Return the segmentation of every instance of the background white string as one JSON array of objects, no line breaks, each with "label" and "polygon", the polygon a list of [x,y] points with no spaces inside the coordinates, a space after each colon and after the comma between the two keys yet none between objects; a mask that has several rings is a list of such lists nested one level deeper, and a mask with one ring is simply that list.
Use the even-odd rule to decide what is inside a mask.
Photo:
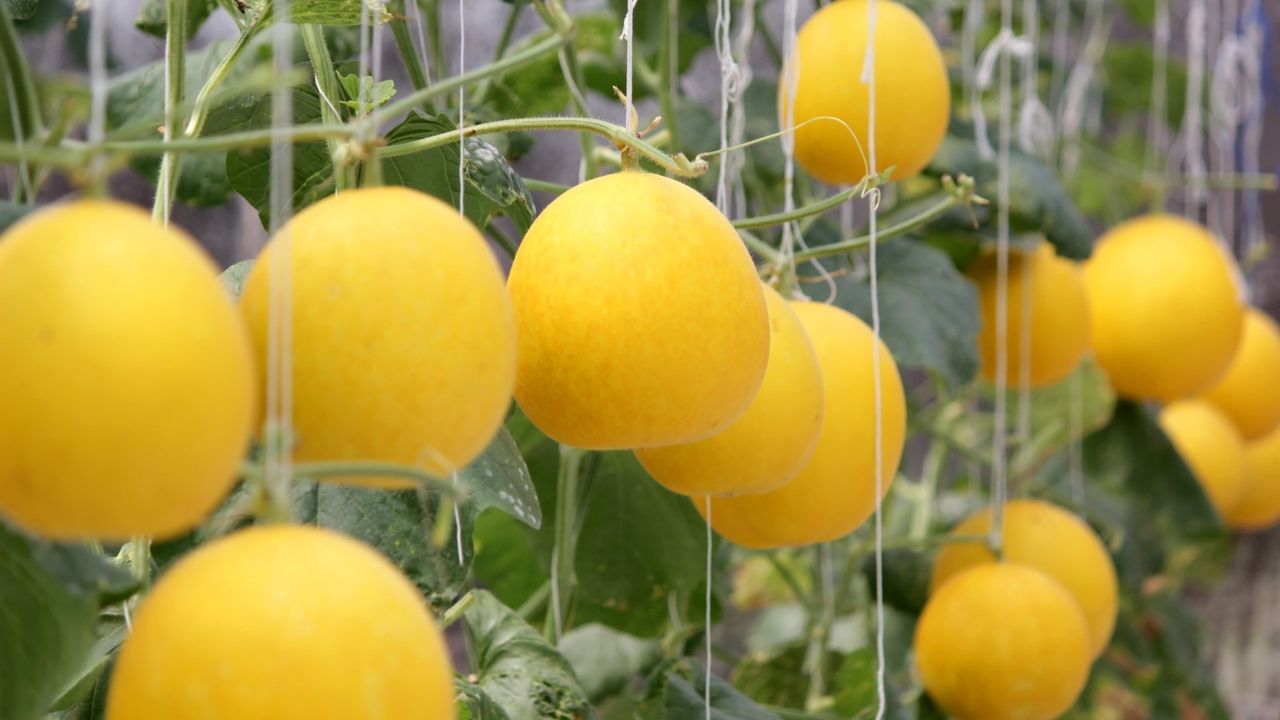
[{"label": "background white string", "polygon": [[1188,181],[1184,193],[1184,216],[1198,221],[1201,207],[1207,194],[1204,179],[1207,173],[1203,152],[1202,119],[1203,90],[1205,66],[1207,13],[1204,0],[1190,0],[1190,7],[1186,23],[1187,61],[1186,101],[1181,136],[1182,157]]},{"label": "background white string", "polygon": [[637,128],[634,120],[633,87],[634,65],[634,10],[638,0],[628,0],[626,12],[624,17],[621,38],[625,41],[626,51],[625,90],[624,126],[633,132]]},{"label": "background white string", "polygon": [[[876,720],[882,720],[887,708],[884,594],[883,589],[883,531],[882,498],[884,482],[882,475],[884,463],[882,443],[883,433],[883,402],[881,382],[882,373],[880,351],[880,321],[877,268],[877,222],[879,194],[873,191],[868,198],[869,225],[870,297],[873,337],[872,356],[872,378],[873,384],[875,505],[874,510],[875,558],[876,637],[877,668],[876,677],[878,702]],[[860,81],[868,87],[868,122],[867,139],[868,173],[877,173],[876,110],[876,95],[875,42],[878,6],[878,0],[867,0],[867,30],[866,49]]]},{"label": "background white string", "polygon": [[[799,54],[795,51],[796,37],[797,0],[784,0],[784,26],[783,55],[785,59],[783,82],[787,90],[784,106],[782,127],[785,131],[780,138],[784,156],[784,212],[791,213],[795,208],[795,167],[794,150],[795,110],[797,87],[801,71]],[[782,241],[779,258],[785,266],[793,265],[797,230],[793,223],[789,222],[782,226]]]},{"label": "background white string", "polygon": [[[1144,167],[1147,172],[1164,176],[1167,169],[1161,166],[1161,159],[1167,149],[1167,136],[1166,111],[1168,90],[1167,83],[1167,73],[1170,39],[1170,15],[1169,0],[1155,0],[1153,75],[1151,107],[1148,116],[1147,141]],[[1163,197],[1161,203],[1162,207],[1164,203]]]},{"label": "background white string", "polygon": [[[755,0],[743,0],[742,11],[739,15],[739,29],[733,45],[733,55],[740,60],[736,65],[737,75],[736,83],[730,96],[730,129],[729,144],[734,147],[745,140],[746,114],[744,100],[745,94],[753,78],[750,61],[750,53],[755,31]],[[746,160],[745,152],[741,150],[727,152],[723,161],[728,169],[727,181],[733,193],[733,206],[727,209],[726,214],[733,219],[747,213],[745,187],[742,181],[742,173]]]},{"label": "background white string", "polygon": [[[1260,168],[1262,134],[1266,109],[1262,72],[1257,74],[1252,91],[1255,101],[1245,116],[1241,146],[1242,172],[1252,175],[1258,175]],[[1242,203],[1243,214],[1240,241],[1239,257],[1250,258],[1265,245],[1266,239],[1262,221],[1259,191],[1250,190],[1243,194]],[[1262,0],[1252,0],[1247,6],[1244,14],[1247,19],[1245,36],[1252,50],[1255,61],[1260,68],[1263,63],[1264,43],[1262,23],[1265,19]]]},{"label": "background white string", "polygon": [[[465,200],[466,188],[465,179],[466,153],[465,134],[460,132],[458,147],[459,158],[458,165],[458,212],[465,219]],[[466,0],[458,0],[459,34],[458,75],[465,73],[466,34],[466,17],[465,10]],[[455,535],[459,566],[465,566],[462,518],[459,504],[455,502],[453,508]],[[458,92],[458,129],[463,129],[465,122],[466,83],[459,83]],[[451,478],[453,485],[457,485],[457,475],[455,471]]]},{"label": "background white string", "polygon": [[[1009,169],[1012,127],[1011,56],[1003,53],[1000,63],[999,86],[998,186],[996,340],[996,366],[992,460],[992,512],[991,545],[996,548],[1002,547],[1003,531],[1003,513],[1007,490],[1006,461],[1006,413],[1008,305],[1009,204],[1010,192]],[[1001,35],[1011,36],[1013,8],[1012,0],[1001,0]]]},{"label": "background white string", "polygon": [[89,14],[88,62],[90,93],[90,120],[87,132],[87,140],[94,150],[90,170],[95,186],[100,189],[105,180],[106,166],[106,157],[101,151],[101,146],[105,139],[106,119],[106,105],[108,90],[108,84],[106,54],[106,26],[109,20],[110,0],[94,0],[95,5]]},{"label": "background white string", "polygon": [[272,51],[275,82],[272,88],[272,137],[270,163],[270,219],[274,248],[269,273],[268,351],[266,423],[268,439],[264,462],[264,468],[268,491],[274,494],[273,502],[285,501],[291,471],[292,393],[292,258],[290,234],[286,228],[292,212],[293,146],[286,130],[292,123],[292,91],[284,82],[292,66],[293,40],[289,0],[275,0],[272,29]]}]

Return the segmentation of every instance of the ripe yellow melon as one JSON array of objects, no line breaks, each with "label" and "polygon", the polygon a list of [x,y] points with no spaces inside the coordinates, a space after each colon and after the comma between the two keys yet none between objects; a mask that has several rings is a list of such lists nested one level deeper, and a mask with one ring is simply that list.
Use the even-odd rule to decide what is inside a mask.
[{"label": "ripe yellow melon", "polygon": [[[1065,379],[1085,355],[1089,342],[1089,313],[1083,284],[1077,265],[1057,256],[1050,244],[1042,242],[1033,252],[1011,250],[1008,258],[1006,303],[1006,381],[1009,387],[1018,387],[1022,381],[1024,326],[1028,327],[1030,338],[1029,386],[1036,389]],[[995,249],[984,251],[967,272],[978,286],[982,327],[978,338],[983,378],[995,383],[997,374],[998,260]],[[1025,278],[1030,266],[1030,308],[1023,308],[1026,293]]]},{"label": "ripe yellow melon", "polygon": [[[442,476],[469,464],[493,438],[509,408],[515,368],[514,324],[500,269],[481,234],[451,206],[425,194],[400,186],[345,191],[306,208],[279,232],[288,236],[291,265],[294,456],[299,461],[373,461],[414,466]],[[259,366],[266,373],[270,324],[272,265],[279,261],[281,242],[279,235],[264,249],[246,281],[241,302],[257,350]],[[408,481],[383,475],[330,478],[349,483],[387,487],[407,487]]]},{"label": "ripe yellow melon", "polygon": [[121,540],[137,535],[174,536],[198,524],[222,499],[234,481],[251,435],[255,387],[249,340],[237,311],[218,281],[216,268],[194,241],[182,231],[155,224],[143,210],[117,202],[85,200],[43,208],[0,235],[0,513],[31,531],[51,538]]},{"label": "ripe yellow melon", "polygon": [[1229,258],[1203,226],[1167,214],[1135,218],[1111,229],[1099,241],[1091,259],[1084,264],[1084,277],[1092,321],[1092,345],[1098,362],[1119,394],[1131,398],[1169,402],[1194,394],[1217,380],[1232,360],[1243,329],[1244,309]]},{"label": "ripe yellow melon", "polygon": [[[882,491],[886,494],[897,470],[904,445],[906,412],[903,387],[895,362],[882,342],[877,343],[869,326],[840,308],[813,302],[792,302],[792,306],[813,343],[823,375],[824,415],[817,445],[807,464],[794,479],[775,491],[761,494],[713,498],[711,524],[725,538],[743,547],[764,548],[805,545],[838,539],[857,529],[872,513],[876,502],[874,463],[875,451],[873,347],[880,357],[882,405]],[[704,498],[693,498],[696,509],[704,513]]]},{"label": "ripe yellow melon", "polygon": [[1159,423],[1197,479],[1219,515],[1234,506],[1244,492],[1246,483],[1245,448],[1242,438],[1229,419],[1213,406],[1201,400],[1184,400],[1167,405],[1159,414]]},{"label": "ripe yellow melon", "polygon": [[[1106,648],[1115,625],[1118,606],[1118,594],[1116,570],[1106,547],[1088,524],[1075,514],[1053,504],[1037,500],[1012,500],[1003,509],[1003,562],[1033,567],[1051,576],[1065,587],[1080,606],[1088,623],[1092,655],[1097,656]],[[935,561],[930,587],[934,594],[949,580],[976,565],[994,563],[996,559],[984,542],[946,544]],[[956,536],[987,535],[992,527],[992,511],[988,508],[975,513],[956,526],[951,533]]]},{"label": "ripe yellow melon", "polygon": [[742,415],[760,387],[768,361],[770,334],[765,298],[750,257],[727,219],[697,191],[674,180],[641,171],[625,171],[589,180],[565,192],[542,211],[520,245],[508,279],[519,341],[516,399],[530,420],[546,434],[565,444],[586,449],[627,449],[691,443],[723,431]]},{"label": "ripe yellow melon", "polygon": [[1240,531],[1259,531],[1271,528],[1280,520],[1280,428],[1263,437],[1246,444],[1245,453],[1246,478],[1243,493],[1223,514],[1229,528]]},{"label": "ripe yellow melon", "polygon": [[105,720],[401,720],[408,718],[455,718],[451,665],[442,637],[415,586],[378,552],[343,535],[313,527],[278,525],[246,529],[201,547],[169,570],[145,599],[114,667]]},{"label": "ripe yellow melon", "polygon": [[1250,308],[1246,313],[1242,338],[1234,357],[1224,374],[1210,387],[1202,393],[1201,397],[1217,407],[1229,417],[1240,431],[1245,440],[1255,440],[1270,434],[1280,423],[1280,329],[1270,317],[1256,308]]},{"label": "ripe yellow melon", "polygon": [[806,331],[786,301],[773,289],[764,285],[770,320],[771,334],[769,357],[764,382],[745,414],[723,432],[696,443],[636,450],[636,456],[652,477],[672,491],[687,495],[728,495],[760,493],[776,489],[797,475],[810,456],[818,440],[823,410],[823,383],[818,361]]},{"label": "ripe yellow melon", "polygon": [[[795,57],[790,65],[796,76],[794,126],[822,116],[836,117],[845,124],[823,119],[798,128],[795,133],[795,157],[802,167],[826,184],[858,183],[869,171],[863,154],[869,152],[869,85],[860,82],[868,40],[867,3],[863,0],[842,0],[825,5],[806,21],[798,32]],[[876,145],[878,172],[894,167],[892,178],[899,180],[916,175],[932,158],[944,139],[950,116],[950,85],[940,48],[927,26],[910,8],[892,0],[878,0],[875,37]],[[792,125],[788,121],[789,90],[785,70],[779,85],[780,124],[784,129]]]},{"label": "ripe yellow melon", "polygon": [[929,598],[917,624],[914,645],[917,669],[924,687],[937,704],[955,720],[1053,720],[1070,708],[1084,688],[1092,658],[1087,621],[1076,602],[1062,585],[1038,569],[1011,563],[979,564],[954,577]]}]

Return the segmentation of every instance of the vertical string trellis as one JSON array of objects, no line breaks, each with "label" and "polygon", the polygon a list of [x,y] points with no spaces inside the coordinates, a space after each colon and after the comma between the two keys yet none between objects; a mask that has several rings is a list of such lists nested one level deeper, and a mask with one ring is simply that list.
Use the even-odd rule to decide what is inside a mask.
[{"label": "vertical string trellis", "polygon": [[[1012,128],[1011,67],[1011,54],[1004,53],[1000,55],[999,78],[999,105],[997,242],[996,354],[996,370],[992,454],[992,520],[990,545],[999,552],[1003,539],[1003,512],[1007,493],[1006,458],[1006,399],[1008,360],[1008,262],[1010,234],[1008,204],[1010,196],[1009,173]],[[1000,34],[1005,37],[1012,37],[1013,0],[1001,0]]]},{"label": "vertical string trellis", "polygon": [[[875,489],[874,522],[875,549],[876,655],[877,720],[882,720],[887,708],[884,597],[883,584],[883,521],[882,512],[883,476],[883,396],[881,384],[880,323],[877,263],[877,225],[879,189],[872,191],[868,197],[869,229],[869,273],[871,313],[873,334],[872,355],[873,406],[874,422],[873,444]],[[868,89],[867,170],[873,176],[877,171],[876,114],[876,83],[875,47],[878,0],[867,0],[867,29],[866,50],[860,80]]]},{"label": "vertical string trellis", "polygon": [[[459,156],[457,173],[458,211],[465,220],[466,142],[465,133],[459,132],[458,151]],[[458,71],[459,76],[465,73],[466,57],[466,23],[465,0],[458,0],[458,30],[459,34]],[[462,519],[459,505],[455,502],[453,508],[456,550],[460,567],[465,565]],[[465,126],[466,83],[459,83],[457,99],[458,107],[458,118],[457,127],[461,130]],[[457,476],[455,471],[451,479],[456,486]]]},{"label": "vertical string trellis", "polygon": [[[795,210],[795,161],[794,154],[795,110],[797,87],[801,70],[799,57],[795,50],[797,5],[796,0],[784,0],[783,51],[784,65],[782,81],[787,89],[783,112],[782,133],[780,139],[784,156],[784,212],[789,213]],[[796,236],[796,229],[791,221],[782,225],[782,243],[780,251],[781,262],[786,267],[793,267]]]},{"label": "vertical string trellis", "polygon": [[293,146],[286,129],[292,124],[292,93],[284,81],[292,66],[293,41],[290,0],[275,0],[272,31],[272,61],[275,79],[271,92],[271,124],[272,132],[269,177],[270,224],[275,248],[269,272],[268,345],[266,429],[267,442],[264,460],[264,473],[267,490],[274,502],[285,502],[291,473],[292,389],[292,263],[291,239],[287,226],[292,212]]}]

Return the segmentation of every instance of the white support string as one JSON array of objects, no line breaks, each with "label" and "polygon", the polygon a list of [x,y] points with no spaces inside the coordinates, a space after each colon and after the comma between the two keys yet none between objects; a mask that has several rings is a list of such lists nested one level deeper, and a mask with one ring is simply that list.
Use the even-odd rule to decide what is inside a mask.
[{"label": "white support string", "polygon": [[[1254,79],[1253,96],[1256,100],[1245,116],[1241,147],[1242,153],[1242,172],[1256,176],[1260,171],[1261,146],[1266,108],[1262,75],[1260,71]],[[1240,239],[1239,257],[1250,258],[1265,245],[1265,233],[1263,227],[1259,191],[1249,189],[1242,197],[1242,224]],[[1263,55],[1265,51],[1263,33],[1260,22],[1263,17],[1264,9],[1260,0],[1252,0],[1246,7],[1245,14],[1250,20],[1246,25],[1245,36],[1253,52],[1254,63],[1260,68],[1264,60]]]},{"label": "white support string", "polygon": [[[785,60],[783,81],[787,90],[782,125],[784,132],[780,138],[784,156],[784,212],[789,213],[795,210],[795,166],[794,149],[795,111],[797,87],[801,71],[799,55],[795,49],[797,5],[796,0],[784,0],[784,24],[783,55]],[[783,264],[789,266],[793,264],[797,230],[793,223],[789,222],[782,226],[782,242],[780,250],[780,257]]]},{"label": "white support string", "polygon": [[1103,0],[1089,0],[1086,13],[1087,37],[1069,74],[1063,93],[1058,114],[1059,135],[1062,141],[1059,150],[1059,168],[1065,176],[1073,175],[1079,160],[1079,139],[1084,128],[1090,90],[1094,82],[1096,71],[1108,41],[1110,26],[1104,10]]},{"label": "white support string", "polygon": [[[876,671],[877,705],[876,720],[882,720],[887,709],[884,594],[883,589],[883,528],[882,497],[885,484],[882,475],[884,463],[882,442],[883,434],[883,396],[881,383],[882,373],[880,351],[881,328],[879,307],[877,261],[877,224],[879,193],[870,193],[868,202],[869,224],[870,300],[873,335],[872,360],[874,431],[874,468],[875,490],[874,522],[875,548],[876,645],[877,663]],[[867,31],[866,50],[860,80],[868,89],[868,128],[867,135],[868,173],[877,173],[876,111],[876,91],[875,42],[878,6],[878,0],[867,0]]]},{"label": "white support string", "polygon": [[275,82],[272,87],[272,136],[270,160],[270,222],[274,248],[269,274],[268,351],[266,424],[267,444],[264,461],[266,484],[276,503],[286,499],[287,485],[292,472],[291,442],[292,420],[292,258],[290,234],[286,228],[292,212],[293,144],[284,129],[292,125],[292,90],[283,82],[292,67],[293,47],[289,0],[276,0],[272,28],[272,51]]},{"label": "white support string", "polygon": [[[459,157],[458,172],[458,204],[459,214],[465,216],[465,167],[466,157],[465,134],[460,132],[458,146]],[[466,35],[466,16],[465,12],[466,0],[458,0],[459,28],[459,41],[458,72],[459,76],[465,72]],[[466,88],[465,83],[459,83],[458,92],[458,129],[463,129],[465,122],[465,110]],[[461,526],[459,522],[457,531],[461,534]]]},{"label": "white support string", "polygon": [[[465,133],[459,133],[458,150],[459,154],[458,169],[458,212],[465,220],[465,202],[466,180],[465,176],[466,156]],[[466,0],[458,0],[459,26],[458,75],[465,73],[466,50],[466,16],[465,12]],[[462,519],[459,505],[455,501],[453,508],[456,541],[459,566],[465,566]],[[458,120],[457,127],[461,130],[465,123],[465,83],[459,83],[458,92]],[[456,471],[452,476],[453,485],[458,484]]]},{"label": "white support string", "polygon": [[728,195],[729,168],[730,162],[726,150],[729,145],[730,105],[738,83],[738,68],[733,55],[731,27],[732,23],[732,0],[717,0],[717,11],[714,29],[714,42],[720,70],[720,85],[719,148],[721,160],[718,169],[716,195],[716,204],[721,213],[727,213],[729,200]]},{"label": "white support string", "polygon": [[[1236,149],[1246,124],[1257,112],[1255,108],[1261,103],[1261,60],[1258,48],[1260,41],[1254,28],[1254,38],[1249,37],[1248,31],[1229,32],[1219,47],[1214,67],[1210,95],[1211,126],[1215,142],[1217,166],[1213,169],[1220,175],[1228,176],[1236,174]],[[1238,251],[1243,243],[1236,243],[1235,211],[1236,203],[1236,191],[1225,187],[1221,193],[1218,215],[1222,235],[1233,252]],[[1234,14],[1236,9],[1231,2],[1231,10]]]},{"label": "white support string", "polygon": [[1161,167],[1161,158],[1167,151],[1168,142],[1167,135],[1166,113],[1168,89],[1167,84],[1167,72],[1171,29],[1169,0],[1155,0],[1154,43],[1154,60],[1151,107],[1148,117],[1147,142],[1144,168],[1147,172],[1164,176],[1168,167]]},{"label": "white support string", "polygon": [[704,720],[711,720],[711,686],[713,651],[712,642],[712,583],[713,555],[712,506],[711,495],[706,495],[705,500],[706,546],[705,605],[704,631],[705,635],[704,700]]},{"label": "white support string", "polygon": [[[1010,233],[1008,204],[1010,197],[1009,168],[1012,130],[1011,57],[1006,53],[1001,59],[999,76],[998,204],[996,335],[996,365],[994,423],[992,457],[992,524],[990,542],[994,548],[1001,548],[1003,539],[1003,513],[1007,492],[1006,459],[1006,409],[1008,333],[1008,261]],[[1001,0],[1001,35],[1012,35],[1013,0]]]},{"label": "white support string", "polygon": [[1052,52],[1052,68],[1050,86],[1049,105],[1056,111],[1060,110],[1063,88],[1066,77],[1066,71],[1068,64],[1071,60],[1068,42],[1070,37],[1071,19],[1071,9],[1069,0],[1055,0]]},{"label": "white support string", "polygon": [[1203,91],[1205,67],[1207,13],[1205,0],[1190,0],[1190,8],[1186,24],[1186,40],[1188,49],[1186,99],[1181,139],[1182,157],[1188,179],[1184,195],[1184,216],[1195,220],[1199,219],[1200,209],[1207,197],[1205,178],[1207,170],[1203,153],[1202,120]]},{"label": "white support string", "polygon": [[634,132],[637,128],[633,99],[634,55],[634,11],[638,0],[628,0],[620,39],[625,40],[626,55],[624,125],[629,131]]},{"label": "white support string", "polygon": [[88,62],[90,93],[90,120],[87,132],[87,139],[92,149],[92,155],[90,171],[95,184],[105,182],[106,167],[106,158],[101,149],[105,139],[106,121],[106,106],[108,91],[108,82],[106,62],[106,28],[111,0],[94,0],[94,6],[89,14]]},{"label": "white support string", "polygon": [[[968,0],[963,20],[961,38],[961,56],[962,86],[963,98],[973,98],[976,84],[976,54],[977,34],[980,27],[984,24],[986,3],[982,0]],[[980,105],[971,105],[971,112],[981,112]]]},{"label": "white support string", "polygon": [[[741,61],[737,65],[737,83],[730,97],[730,128],[729,145],[734,146],[739,145],[745,140],[746,114],[744,100],[745,94],[753,78],[750,62],[750,54],[755,32],[755,0],[743,0],[738,33],[734,42],[733,55]],[[734,203],[727,213],[731,218],[747,214],[745,187],[742,181],[742,172],[745,165],[745,152],[740,149],[727,153],[724,162],[728,170],[728,185],[732,189]]]}]

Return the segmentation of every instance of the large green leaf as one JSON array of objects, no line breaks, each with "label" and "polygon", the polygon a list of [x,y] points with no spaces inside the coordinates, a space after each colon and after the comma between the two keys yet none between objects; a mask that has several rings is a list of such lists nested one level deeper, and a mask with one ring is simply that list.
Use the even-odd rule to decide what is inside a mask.
[{"label": "large green leaf", "polygon": [[[534,209],[532,197],[522,181],[495,147],[479,138],[466,139],[465,186],[460,192],[465,196],[465,213],[477,227],[484,228],[495,215],[506,214],[523,233],[531,225]],[[459,203],[459,148],[456,142],[439,147],[396,157],[384,158],[382,162],[384,181],[389,184],[408,186],[435,196],[456,207]],[[415,112],[387,134],[387,144],[396,145],[454,130],[456,126],[445,116],[426,117]]]},{"label": "large green leaf", "polygon": [[[932,561],[922,553],[907,549],[889,549],[882,552],[882,572],[884,601],[888,605],[914,617],[921,612],[927,600],[932,569]],[[875,556],[869,553],[861,561],[861,570],[868,588],[875,589]]]},{"label": "large green leaf", "polygon": [[525,621],[488,592],[475,590],[475,601],[464,615],[475,659],[475,683],[513,720],[575,720],[588,713],[589,703],[568,661]]},{"label": "large green leaf", "polygon": [[[165,38],[168,26],[167,0],[144,0],[134,25],[140,30],[156,37]],[[190,39],[199,29],[217,6],[216,0],[187,0],[185,38]]]},{"label": "large green leaf", "polygon": [[595,453],[584,462],[581,530],[577,541],[576,564],[578,587],[576,621],[584,622],[596,621],[639,636],[657,634],[669,619],[667,595],[688,596],[704,584],[706,549],[705,524],[688,499],[670,492],[650,479],[631,452]]},{"label": "large green leaf", "polygon": [[6,201],[0,201],[0,232],[4,231],[17,222],[24,216],[37,209],[36,206],[19,204]]},{"label": "large green leaf", "polygon": [[509,720],[509,717],[503,709],[478,686],[461,678],[455,678],[455,684],[458,694],[456,706],[459,720]]},{"label": "large green leaf", "polygon": [[[564,79],[558,55],[552,54],[522,65],[494,78],[484,99],[500,117],[521,117],[556,114],[564,111],[570,101],[570,90]],[[616,55],[619,27],[617,19],[608,13],[589,13],[574,18],[573,45],[588,85],[598,87],[603,84],[615,82],[620,64]],[[516,50],[534,45],[550,36],[551,30],[531,34]]]},{"label": "large green leaf", "polygon": [[[107,104],[107,117],[110,130],[119,136],[153,138],[163,122],[165,68],[161,60],[113,78]],[[244,96],[252,87],[261,87],[267,77],[264,73],[267,56],[260,51],[266,46],[259,40],[243,54],[223,83],[224,91],[216,96],[203,131],[207,135],[266,126],[255,114],[257,106],[253,96]],[[183,202],[201,206],[218,206],[226,202],[233,188],[228,178],[225,151],[185,153],[175,195]],[[187,55],[184,70],[188,99],[193,98],[232,47],[232,41],[220,41]],[[154,179],[161,164],[157,156],[140,156],[132,160],[132,167],[142,175]]]},{"label": "large green leaf", "polygon": [[93,649],[99,612],[103,606],[126,599],[138,586],[130,574],[108,562],[103,556],[85,546],[53,544],[28,536],[0,521],[0,716],[8,720],[31,720],[44,717],[51,704],[68,690],[82,674],[82,670]]},{"label": "large green leaf", "polygon": [[255,262],[253,258],[233,264],[220,274],[219,279],[227,291],[235,298],[239,298],[243,290],[244,285]]},{"label": "large green leaf", "polygon": [[[1016,151],[1011,154],[1009,169],[1010,196],[1009,211],[1011,232],[1043,234],[1061,256],[1073,259],[1085,259],[1092,253],[1093,231],[1052,170],[1042,162],[1028,155]],[[992,202],[991,206],[974,208],[975,215],[988,233],[993,232],[996,219],[994,206],[998,199],[998,166],[994,161],[982,157],[972,136],[951,134],[947,137],[925,171],[934,176],[967,174],[977,180],[977,193]],[[967,216],[960,216],[967,224]]]},{"label": "large green leaf", "polygon": [[1083,444],[1083,460],[1090,506],[1109,500],[1112,504],[1111,514],[1118,522],[1122,546],[1117,555],[1117,564],[1123,583],[1136,588],[1149,573],[1160,569],[1151,565],[1180,544],[1220,540],[1225,535],[1221,523],[1197,481],[1170,441],[1144,408],[1130,401],[1120,401],[1108,425],[1086,438]]},{"label": "large green leaf", "polygon": [[[361,24],[362,14],[362,0],[290,0],[289,5],[290,21],[296,24],[312,24],[338,26],[351,26]],[[270,0],[245,0],[246,15],[251,19],[261,18],[271,6]],[[385,22],[385,10],[381,4],[370,4],[369,22]]]},{"label": "large green leaf", "polygon": [[[978,366],[977,338],[979,327],[977,291],[957,270],[944,253],[921,243],[908,240],[887,242],[878,249],[877,267],[882,338],[900,366],[928,370],[952,387],[968,383],[976,374]],[[836,303],[871,324],[870,281],[863,275],[847,274],[836,278]]]},{"label": "large green leaf", "polygon": [[11,17],[15,20],[24,20],[32,16],[40,6],[41,0],[3,0]]},{"label": "large green leaf", "polygon": [[465,491],[468,511],[477,514],[488,508],[497,508],[535,530],[541,527],[542,512],[529,469],[516,442],[506,428],[501,428],[484,452],[469,465],[457,473],[456,484]]},{"label": "large green leaf", "polygon": [[[706,717],[705,668],[696,661],[686,658],[670,661],[659,667],[649,685],[644,702],[637,713],[637,717],[646,720],[701,720]],[[726,682],[713,675],[710,684],[710,719],[715,720],[778,720],[778,716],[760,706]]]},{"label": "large green leaf", "polygon": [[662,651],[659,641],[638,638],[595,623],[576,628],[563,636],[557,647],[571,665],[589,699],[595,704],[624,690],[633,677],[646,673],[661,657]]},{"label": "large green leaf", "polygon": [[472,557],[471,524],[469,514],[460,512],[455,516],[462,520],[461,538],[450,517],[443,520],[452,523],[446,541],[438,546],[432,542],[442,501],[438,494],[419,489],[394,491],[298,480],[292,485],[292,506],[295,517],[302,521],[337,530],[367,543],[382,552],[412,580],[434,608],[446,608],[463,588]]},{"label": "large green leaf", "polygon": [[803,641],[772,653],[751,652],[735,667],[731,678],[733,686],[759,703],[778,707],[803,708],[807,700],[810,678],[805,666],[808,651],[807,644]]},{"label": "large green leaf", "polygon": [[[334,192],[334,168],[327,143],[323,141],[295,143],[292,147],[292,207],[295,212]],[[270,173],[271,151],[268,146],[239,150],[226,153],[226,175],[232,187],[257,209],[265,227],[270,227]],[[247,99],[237,107],[236,125],[242,130],[270,128],[272,119],[272,103],[270,95],[259,95]],[[292,90],[292,112],[294,124],[318,123],[321,118],[320,98],[312,87],[299,87]]]}]

